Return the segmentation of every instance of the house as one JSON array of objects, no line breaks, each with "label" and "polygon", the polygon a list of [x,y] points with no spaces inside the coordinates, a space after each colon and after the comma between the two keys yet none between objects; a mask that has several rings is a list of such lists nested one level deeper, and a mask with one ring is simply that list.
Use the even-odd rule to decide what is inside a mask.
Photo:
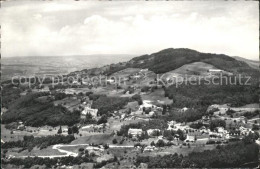
[{"label": "house", "polygon": [[178,124],[174,124],[173,127],[171,126],[168,127],[168,130],[172,130],[177,131],[178,130],[185,131],[189,129],[190,127],[186,125],[180,124],[182,123],[176,123]]},{"label": "house", "polygon": [[137,136],[142,134],[143,130],[142,132],[142,129],[137,129],[129,128],[128,133],[128,135],[132,135],[133,137],[137,137]]},{"label": "house", "polygon": [[18,130],[24,130],[25,128],[26,127],[22,124],[18,126],[17,129]]},{"label": "house", "polygon": [[153,151],[157,149],[155,146],[148,146],[144,148],[144,152],[148,152],[146,151],[150,152]]},{"label": "house", "polygon": [[224,135],[222,133],[210,132],[209,133],[209,137],[212,138],[220,138]]},{"label": "house", "polygon": [[25,92],[21,92],[20,95],[20,96],[24,96],[27,95],[27,91],[23,91]]},{"label": "house", "polygon": [[195,140],[195,136],[193,136],[187,135],[186,140],[185,138],[184,142],[194,142]]},{"label": "house", "polygon": [[141,106],[140,104],[139,111],[143,111],[143,108],[152,108],[153,106],[154,105],[150,103],[152,102],[148,100],[143,100],[143,104]]},{"label": "house", "polygon": [[88,114],[92,115],[93,118],[96,118],[97,117],[98,109],[93,109],[88,106],[87,105],[81,113],[82,118],[84,118],[84,116],[86,116]]},{"label": "house", "polygon": [[147,100],[143,100],[143,104],[139,106],[139,111],[143,111],[143,108],[148,109],[150,109],[155,112],[156,110],[156,112],[163,111],[163,109],[162,108],[151,103],[153,101]]},{"label": "house", "polygon": [[65,89],[64,92],[66,94],[72,94],[72,95],[76,92],[72,89]]},{"label": "house", "polygon": [[226,133],[226,130],[222,127],[217,127],[216,129],[218,133]]},{"label": "house", "polygon": [[202,116],[202,120],[205,121],[206,121],[210,120],[209,116]]},{"label": "house", "polygon": [[189,109],[186,107],[185,107],[181,109],[180,112],[185,112]]},{"label": "house", "polygon": [[149,114],[151,116],[152,116],[156,113],[154,111],[150,111]]},{"label": "house", "polygon": [[142,76],[137,74],[132,77],[135,79],[137,79],[142,78],[140,77]]},{"label": "house", "polygon": [[74,85],[80,85],[80,83],[76,80],[75,80],[71,83]]},{"label": "house", "polygon": [[198,130],[202,133],[209,133],[210,131],[210,129],[208,129],[204,126],[203,126]]},{"label": "house", "polygon": [[241,132],[239,133],[243,135],[247,135],[251,132],[255,132],[251,130],[253,129],[242,127],[244,126],[240,126],[239,131]]},{"label": "house", "polygon": [[225,139],[230,139],[230,135],[228,134],[226,134],[225,137]]},{"label": "house", "polygon": [[255,141],[259,146],[260,144],[260,138],[259,138]]},{"label": "house", "polygon": [[147,72],[148,71],[147,67],[146,69],[141,69],[140,72]]}]

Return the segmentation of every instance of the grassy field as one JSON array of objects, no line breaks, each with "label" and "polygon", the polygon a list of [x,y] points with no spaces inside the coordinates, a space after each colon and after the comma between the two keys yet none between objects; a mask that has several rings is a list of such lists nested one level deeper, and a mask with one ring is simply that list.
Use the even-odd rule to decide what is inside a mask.
[{"label": "grassy field", "polygon": [[[13,134],[11,134],[11,130],[5,128],[5,127],[2,123],[1,128],[1,139],[5,141],[13,141],[22,140],[24,136],[27,136],[32,135],[35,137],[44,136],[53,135],[57,134],[59,127],[43,126],[39,128],[35,127],[26,126],[26,129],[22,131],[18,130],[13,131]],[[69,128],[66,126],[61,126],[63,130]],[[67,135],[67,132],[64,132],[61,134],[66,135]]]},{"label": "grassy field", "polygon": [[178,154],[187,155],[192,152],[201,152],[205,150],[210,150],[215,148],[215,145],[205,145],[204,147],[202,146],[191,146],[190,148],[187,146],[178,146],[164,147],[160,148],[157,150],[150,152],[145,152],[141,155],[144,156],[151,156],[164,155],[177,153]]},{"label": "grassy field", "polygon": [[65,154],[60,152],[57,150],[52,149],[52,146],[50,146],[46,148],[41,150],[40,149],[36,147],[30,152],[27,151],[29,150],[23,150],[25,151],[18,152],[19,149],[18,148],[8,149],[7,156],[12,155],[17,156],[15,157],[24,156],[41,156],[58,155],[65,155]]},{"label": "grassy field", "polygon": [[84,137],[79,137],[75,140],[70,143],[73,144],[92,144],[90,143],[100,144],[111,143],[113,138],[114,137],[110,134],[107,134],[101,133],[99,134],[91,135]]},{"label": "grassy field", "polygon": [[170,104],[168,105],[172,104],[172,100],[165,97],[164,92],[165,91],[161,88],[159,89],[157,89],[153,92],[141,95],[141,96],[143,100],[149,100],[151,101],[155,104]]},{"label": "grassy field", "polygon": [[137,68],[127,68],[125,69],[124,69],[115,73],[114,73],[110,76],[121,77],[126,77],[130,75],[138,73],[141,69]]},{"label": "grassy field", "polygon": [[183,74],[192,75],[196,74],[203,75],[207,75],[208,72],[206,72],[210,69],[215,69],[217,68],[213,66],[213,65],[202,62],[193,62],[195,63],[187,64],[186,64],[172,71],[169,72],[172,73]]}]

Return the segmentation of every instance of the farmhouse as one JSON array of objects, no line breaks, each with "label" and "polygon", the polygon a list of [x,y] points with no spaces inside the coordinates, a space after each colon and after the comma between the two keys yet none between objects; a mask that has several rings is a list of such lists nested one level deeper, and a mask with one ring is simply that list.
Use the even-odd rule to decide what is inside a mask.
[{"label": "farmhouse", "polygon": [[160,107],[155,106],[157,105],[152,104],[150,100],[143,100],[143,104],[141,106],[140,104],[139,111],[143,111],[143,108],[148,109],[150,108],[151,110],[156,111],[162,111],[162,108]]},{"label": "farmhouse", "polygon": [[93,109],[88,106],[87,105],[81,113],[82,118],[84,118],[84,116],[88,115],[86,114],[91,114],[93,118],[96,118],[97,116],[98,109]]},{"label": "farmhouse", "polygon": [[144,152],[150,152],[158,149],[154,146],[148,146],[144,148]]},{"label": "farmhouse", "polygon": [[182,123],[176,123],[178,124],[174,124],[173,127],[171,126],[168,127],[168,130],[172,130],[177,131],[178,130],[185,131],[189,129],[189,126],[181,124]]},{"label": "farmhouse", "polygon": [[239,133],[243,135],[247,135],[251,132],[255,132],[251,130],[253,129],[242,127],[244,126],[240,126],[239,131],[241,132]]},{"label": "farmhouse", "polygon": [[193,136],[187,135],[187,138],[183,141],[186,142],[194,142],[195,140],[195,136]]},{"label": "farmhouse", "polygon": [[142,132],[142,129],[134,129],[130,128],[128,131],[128,136],[130,133],[133,137],[137,137],[137,136],[142,134],[143,130]]}]

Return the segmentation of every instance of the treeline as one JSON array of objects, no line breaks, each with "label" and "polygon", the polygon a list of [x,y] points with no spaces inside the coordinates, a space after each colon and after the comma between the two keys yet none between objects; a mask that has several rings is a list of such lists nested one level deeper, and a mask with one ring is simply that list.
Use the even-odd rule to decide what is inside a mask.
[{"label": "treeline", "polygon": [[243,113],[243,116],[247,118],[248,119],[250,119],[258,115],[260,115],[260,111],[258,110],[256,110],[252,112],[247,112]]},{"label": "treeline", "polygon": [[180,111],[176,109],[173,109],[169,110],[169,111],[168,115],[164,117],[160,117],[160,118],[164,118],[165,120],[169,120],[169,121],[173,120],[179,122],[190,122],[195,121],[199,119],[201,119],[201,117],[207,114],[206,111],[207,108],[205,107],[201,107],[199,108],[189,109],[183,112]]},{"label": "treeline", "polygon": [[23,121],[25,125],[32,126],[36,127],[46,125],[54,126],[63,125],[68,125],[72,126],[74,124],[79,122],[80,120],[80,111],[75,110],[74,112],[71,112],[64,107],[60,105],[56,106],[55,107],[53,103],[47,102],[40,102],[36,99],[41,96],[47,95],[47,93],[31,93],[31,94],[24,96],[21,97],[14,102],[9,108],[7,112],[3,114],[2,119],[2,123],[6,124],[9,123],[19,121]]},{"label": "treeline", "polygon": [[105,95],[100,95],[98,98],[95,94],[94,96],[92,95],[93,103],[92,108],[94,108],[98,109],[98,114],[100,115],[104,115],[104,114],[108,115],[109,113],[113,113],[113,112],[124,108],[124,106],[132,99],[125,97],[108,97]]},{"label": "treeline", "polygon": [[[258,93],[259,89],[258,84],[247,85],[239,84],[232,85],[228,85],[222,84],[224,85],[207,84],[207,82],[202,79],[201,84],[196,85],[186,84],[181,84],[177,87],[174,85],[165,88],[165,96],[173,100],[173,106],[181,108],[186,107],[203,107],[208,106],[214,104],[224,104],[229,103],[233,106],[241,106],[252,103],[258,103],[259,99]],[[220,81],[222,79],[217,79],[216,83]]]},{"label": "treeline", "polygon": [[75,137],[72,135],[62,136],[64,135],[51,135],[53,136],[40,137],[28,136],[24,136],[23,140],[14,141],[6,142],[2,144],[1,143],[1,148],[5,149],[19,147],[17,148],[22,148],[23,150],[28,149],[28,151],[30,151],[35,147],[37,147],[41,149],[47,148],[48,146],[62,143],[63,144],[67,144],[75,140]]},{"label": "treeline", "polygon": [[152,157],[146,156],[138,156],[136,161],[136,165],[139,165],[141,163],[147,163],[149,168],[228,168],[239,167],[246,163],[253,162],[257,162],[259,154],[259,149],[258,145],[254,143],[248,144],[241,142],[236,143],[223,146],[217,146],[217,148],[213,150],[207,150],[203,152],[193,152],[186,156],[185,157],[177,154],[161,156]]},{"label": "treeline", "polygon": [[83,163],[87,163],[92,162],[94,161],[88,157],[79,156],[75,157],[69,156],[68,157],[52,158],[48,158],[32,157],[28,157],[23,159],[19,158],[12,158],[8,160],[3,159],[1,160],[1,164],[4,165],[10,164],[18,166],[24,166],[24,168],[29,168],[36,165],[41,165],[41,166],[45,165],[47,168],[51,168],[57,166],[61,166],[65,165],[66,166],[79,165]]},{"label": "treeline", "polygon": [[6,84],[8,85],[3,86],[2,91],[2,97],[1,99],[2,103],[2,107],[9,108],[9,105],[20,97],[20,94],[23,90],[19,88],[18,88],[11,84]]}]

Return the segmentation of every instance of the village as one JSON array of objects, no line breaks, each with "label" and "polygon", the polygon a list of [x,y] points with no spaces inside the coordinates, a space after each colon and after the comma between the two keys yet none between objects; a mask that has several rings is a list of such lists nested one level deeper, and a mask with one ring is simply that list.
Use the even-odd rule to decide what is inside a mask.
[{"label": "village", "polygon": [[[25,136],[33,136],[35,139],[50,136],[62,136],[66,137],[73,136],[74,140],[68,144],[60,144],[50,145],[43,149],[32,148],[32,150],[23,150],[11,149],[5,153],[5,159],[32,157],[51,158],[70,157],[89,157],[97,163],[102,164],[107,164],[106,167],[110,166],[111,162],[120,161],[120,166],[128,166],[134,164],[136,155],[149,156],[172,154],[188,155],[193,152],[202,152],[205,150],[213,150],[219,145],[223,146],[233,142],[237,142],[252,134],[258,136],[255,142],[260,145],[259,133],[260,123],[259,111],[260,111],[259,105],[254,103],[243,106],[233,107],[230,103],[222,104],[215,104],[209,105],[201,117],[194,120],[187,120],[185,116],[189,116],[196,112],[196,108],[183,106],[174,106],[175,98],[166,94],[166,88],[162,83],[158,83],[157,75],[147,69],[129,68],[117,72],[113,74],[102,83],[79,80],[71,82],[67,81],[62,85],[53,86],[47,83],[42,86],[36,83],[32,89],[23,89],[19,95],[23,98],[36,95],[35,102],[43,105],[52,104],[54,108],[57,108],[68,112],[71,117],[78,117],[78,121],[72,125],[61,124],[57,125],[50,125],[47,123],[43,125],[31,123],[36,126],[29,125],[26,121],[18,120],[7,125],[2,124],[1,142],[3,144],[13,141],[23,140]],[[218,69],[205,69],[203,73],[205,77],[217,77],[223,72],[227,77],[232,75]],[[74,79],[85,78],[88,74],[80,73],[73,73]],[[170,75],[175,78],[184,77],[183,75],[174,72]],[[168,74],[162,80],[167,83],[170,76]],[[20,88],[26,84],[13,87],[14,91]],[[5,107],[2,111],[2,115],[9,110]],[[123,79],[118,85],[116,79]],[[120,78],[111,78],[116,76]]]}]

